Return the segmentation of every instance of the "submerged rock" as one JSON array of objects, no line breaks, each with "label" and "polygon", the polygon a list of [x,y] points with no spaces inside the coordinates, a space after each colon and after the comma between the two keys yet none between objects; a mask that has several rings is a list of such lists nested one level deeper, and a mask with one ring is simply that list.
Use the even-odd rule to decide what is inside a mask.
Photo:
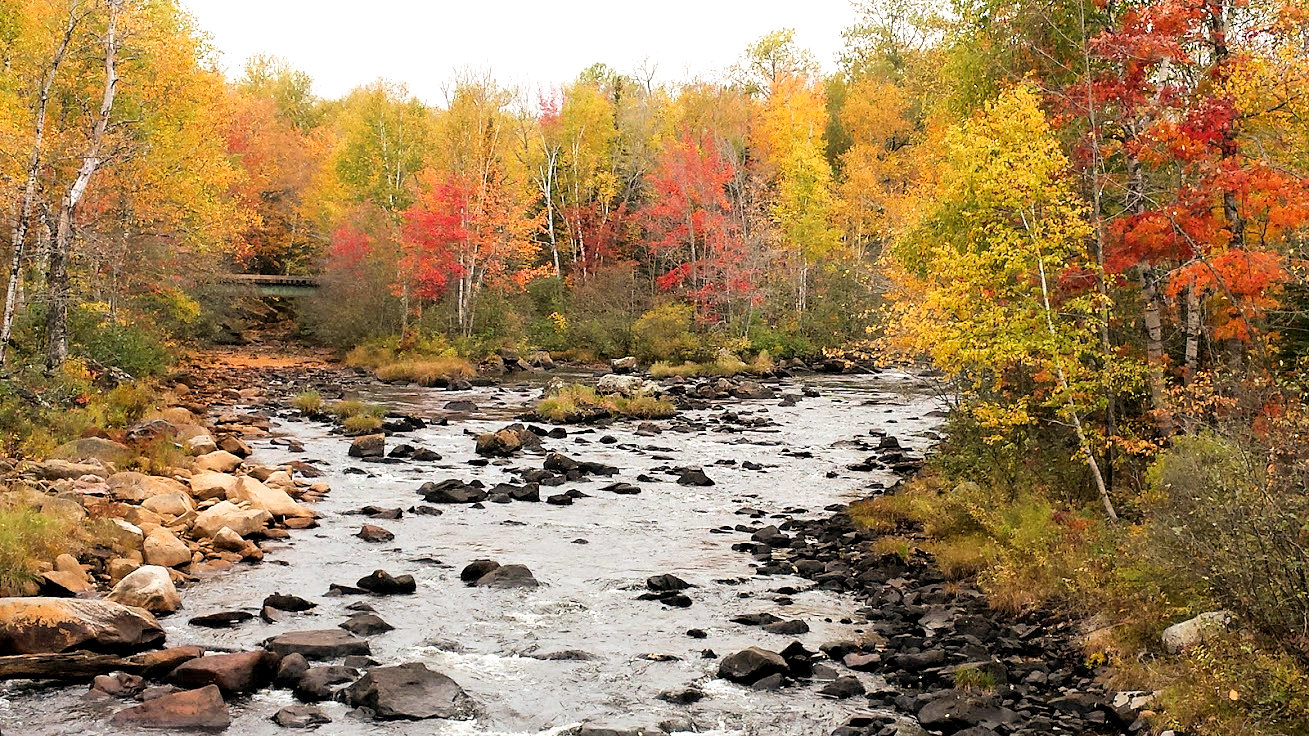
[{"label": "submerged rock", "polygon": [[416,592],[416,582],[412,575],[393,576],[383,570],[379,569],[357,581],[358,587],[376,595],[408,594]]},{"label": "submerged rock", "polygon": [[512,564],[496,567],[477,580],[475,584],[478,587],[486,587],[503,589],[520,588],[534,588],[540,585],[527,567],[519,564]]}]

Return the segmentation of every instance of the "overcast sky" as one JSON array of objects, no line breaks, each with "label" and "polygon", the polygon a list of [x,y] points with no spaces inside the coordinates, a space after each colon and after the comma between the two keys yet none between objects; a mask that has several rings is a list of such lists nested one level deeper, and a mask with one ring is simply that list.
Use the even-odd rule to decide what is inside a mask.
[{"label": "overcast sky", "polygon": [[230,75],[238,76],[247,57],[262,53],[284,57],[314,78],[318,95],[335,98],[358,85],[382,78],[406,83],[412,92],[431,104],[444,101],[443,87],[461,68],[490,69],[502,83],[546,88],[572,79],[583,69],[599,60],[624,73],[635,70],[647,58],[657,63],[655,82],[674,82],[715,73],[731,65],[747,45],[772,29],[795,28],[798,44],[811,49],[826,69],[831,67],[841,45],[840,31],[854,20],[849,0],[656,0],[638,3],[627,0],[461,0],[182,0],[214,42]]}]

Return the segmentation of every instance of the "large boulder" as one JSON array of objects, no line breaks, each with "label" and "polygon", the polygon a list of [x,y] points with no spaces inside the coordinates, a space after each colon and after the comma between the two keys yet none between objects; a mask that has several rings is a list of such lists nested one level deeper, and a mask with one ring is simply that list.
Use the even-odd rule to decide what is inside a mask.
[{"label": "large boulder", "polygon": [[362,458],[379,458],[385,455],[385,434],[372,434],[358,437],[352,443],[348,451],[349,457]]},{"label": "large boulder", "polygon": [[787,663],[778,653],[756,647],[751,647],[724,657],[720,664],[718,677],[742,684],[751,684],[771,675],[784,674],[788,671]]},{"label": "large boulder", "polygon": [[112,725],[166,730],[173,732],[192,729],[226,729],[232,722],[219,688],[214,684],[199,689],[176,692],[164,695],[118,712],[111,719]]},{"label": "large boulder", "polygon": [[596,389],[598,393],[609,394],[618,394],[624,396],[657,395],[662,389],[658,384],[644,379],[638,376],[633,376],[613,374],[607,374],[598,380]]},{"label": "large boulder", "polygon": [[165,567],[175,567],[190,563],[192,559],[191,551],[184,542],[179,539],[166,528],[161,527],[146,537],[143,547],[143,554],[145,562],[149,565],[155,565]]},{"label": "large boulder", "polygon": [[275,517],[292,518],[296,517],[311,518],[315,516],[314,512],[298,504],[283,490],[273,488],[250,476],[239,477],[236,484],[227,494],[227,500],[234,502],[245,502],[252,508],[266,511]]},{"label": "large boulder", "polygon": [[1232,620],[1231,614],[1225,611],[1213,611],[1201,614],[1191,619],[1167,627],[1162,634],[1162,642],[1166,651],[1171,654],[1176,654],[1202,643],[1225,631]]},{"label": "large boulder", "polygon": [[218,450],[195,458],[192,467],[193,472],[207,472],[230,473],[237,469],[242,463],[241,458],[223,450]]},{"label": "large boulder", "polygon": [[69,480],[81,478],[85,476],[105,477],[110,474],[103,465],[97,462],[75,462],[59,459],[51,459],[32,466],[32,472],[42,480]]},{"label": "large boulder", "polygon": [[164,630],[152,615],[138,608],[131,608],[112,601],[30,597],[26,598],[0,598],[0,654],[30,654],[63,652],[78,649],[115,653],[125,653],[155,647],[164,641]]},{"label": "large boulder", "polygon": [[187,487],[170,478],[152,476],[137,472],[119,472],[108,477],[107,482],[111,497],[117,500],[138,503],[159,495],[174,494],[190,495]]},{"label": "large boulder", "polygon": [[48,458],[78,462],[97,461],[101,463],[122,463],[131,458],[133,453],[126,445],[106,439],[93,437],[74,440],[59,446],[50,454]]},{"label": "large boulder", "polygon": [[468,719],[473,717],[474,702],[455,681],[443,674],[429,669],[423,663],[409,663],[395,666],[372,668],[362,678],[340,693],[340,699],[352,706],[370,709],[378,720],[445,718],[450,719]]},{"label": "large boulder", "polygon": [[278,662],[277,657],[264,649],[257,649],[252,651],[209,655],[186,661],[173,670],[168,681],[185,688],[196,688],[215,684],[226,694],[248,692],[260,689],[271,682]]},{"label": "large boulder", "polygon": [[156,495],[142,501],[141,506],[164,517],[180,517],[195,510],[195,504],[189,492],[183,490]]},{"label": "large boulder", "polygon": [[368,640],[358,638],[340,629],[327,629],[289,632],[272,637],[263,643],[264,648],[280,656],[299,654],[308,660],[319,660],[334,659],[351,655],[370,655],[370,646]]},{"label": "large boulder", "polygon": [[154,613],[171,613],[181,608],[181,600],[167,568],[156,565],[146,565],[125,576],[107,596],[108,600],[128,606],[135,606]]},{"label": "large boulder", "polygon": [[209,471],[194,473],[189,480],[192,495],[199,500],[221,499],[226,497],[227,493],[235,487],[238,481],[238,477],[228,474]]},{"label": "large boulder", "polygon": [[192,529],[199,535],[212,538],[225,526],[243,537],[266,529],[272,521],[272,516],[268,511],[261,509],[243,509],[228,501],[222,501],[199,513]]}]

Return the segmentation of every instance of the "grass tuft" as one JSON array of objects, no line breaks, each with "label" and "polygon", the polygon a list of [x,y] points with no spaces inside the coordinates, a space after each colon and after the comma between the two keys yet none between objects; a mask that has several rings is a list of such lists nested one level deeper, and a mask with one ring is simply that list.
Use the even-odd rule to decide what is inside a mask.
[{"label": "grass tuft", "polygon": [[677,412],[671,401],[651,396],[628,397],[598,394],[594,388],[577,384],[571,384],[563,387],[554,394],[539,401],[535,408],[536,414],[545,420],[556,423],[566,423],[579,421],[599,415],[643,419],[656,419],[669,418]]},{"label": "grass tuft", "polygon": [[292,406],[299,411],[307,413],[311,413],[319,411],[322,407],[324,402],[320,393],[313,390],[300,393],[292,399]]},{"label": "grass tuft", "polygon": [[723,377],[731,377],[743,374],[760,375],[771,373],[775,368],[774,362],[766,351],[761,353],[749,363],[744,362],[734,355],[724,355],[711,362],[699,363],[688,361],[678,365],[663,361],[654,363],[649,370],[651,377],[658,379],[673,377],[688,378],[712,376]]}]

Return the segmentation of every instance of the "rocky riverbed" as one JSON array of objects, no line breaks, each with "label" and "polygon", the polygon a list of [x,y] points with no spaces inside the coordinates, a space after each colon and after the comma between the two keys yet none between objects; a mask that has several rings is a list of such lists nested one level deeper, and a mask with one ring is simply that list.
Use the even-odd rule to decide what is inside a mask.
[{"label": "rocky riverbed", "polygon": [[[492,386],[452,391],[382,384],[322,367],[307,371],[253,366],[240,379],[259,382],[261,390],[221,394],[209,419],[250,428],[240,439],[250,451],[230,473],[283,491],[318,517],[301,524],[293,507],[269,516],[307,529],[263,536],[231,570],[208,569],[181,590],[181,609],[157,620],[172,655],[124,660],[123,673],[72,687],[14,679],[0,689],[0,730],[36,735],[117,733],[152,726],[227,728],[230,733],[271,734],[309,725],[326,734],[538,734],[547,733],[898,734],[1127,733],[1136,719],[1129,701],[1103,692],[1078,665],[1068,625],[1048,619],[1002,620],[967,586],[947,585],[927,560],[880,557],[843,513],[845,503],[883,490],[913,471],[934,440],[940,409],[924,380],[896,371],[857,376],[808,376],[765,382],[693,381],[669,388],[683,409],[675,419],[562,427],[519,425],[508,445],[485,439],[516,423],[551,376],[532,373]],[[287,407],[290,395],[309,386],[390,406],[387,436],[361,441]],[[953,689],[960,668],[986,672],[985,689]],[[268,499],[247,493],[240,510]],[[202,515],[219,502],[194,498]]]}]

